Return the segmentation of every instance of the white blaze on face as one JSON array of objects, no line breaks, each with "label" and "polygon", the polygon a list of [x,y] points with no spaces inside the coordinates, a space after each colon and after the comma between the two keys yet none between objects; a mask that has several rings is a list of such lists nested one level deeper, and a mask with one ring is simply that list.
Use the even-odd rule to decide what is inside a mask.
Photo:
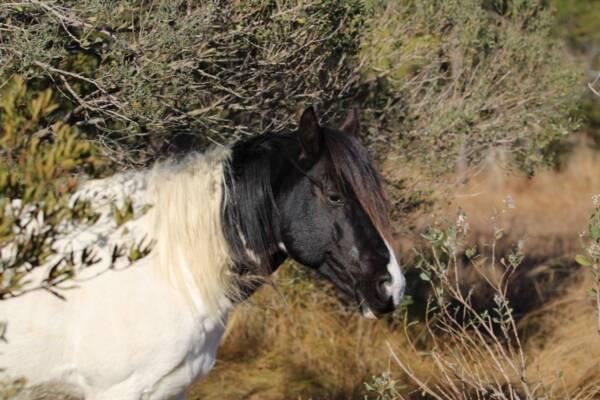
[{"label": "white blaze on face", "polygon": [[389,263],[388,261],[387,269],[392,279],[390,283],[386,283],[385,286],[386,291],[393,299],[394,306],[398,306],[401,300],[404,293],[405,287],[405,279],[402,273],[394,252],[388,242],[384,240],[386,246],[389,252],[390,256]]}]

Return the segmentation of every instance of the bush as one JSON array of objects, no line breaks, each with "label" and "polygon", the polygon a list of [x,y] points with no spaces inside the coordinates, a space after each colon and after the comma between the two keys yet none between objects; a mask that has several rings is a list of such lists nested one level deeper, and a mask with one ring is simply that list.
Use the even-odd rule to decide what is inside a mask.
[{"label": "bush", "polygon": [[29,91],[21,78],[17,77],[5,87],[1,95],[0,116],[0,245],[2,251],[0,259],[0,300],[33,289],[29,287],[31,271],[52,259],[52,266],[41,284],[32,288],[43,288],[52,291],[52,287],[72,277],[76,262],[84,266],[93,262],[92,254],[84,250],[81,254],[73,254],[57,257],[54,245],[71,223],[93,223],[96,217],[89,203],[85,201],[72,201],[71,196],[76,189],[79,173],[94,175],[103,164],[97,156],[97,152],[89,142],[81,139],[76,129],[60,122],[50,125],[43,124],[57,107],[52,101],[52,93],[50,89],[35,94]]},{"label": "bush", "polygon": [[7,21],[0,55],[7,60],[0,69],[0,76],[18,72],[33,80],[58,87],[65,96],[70,119],[87,128],[114,160],[128,164],[151,162],[159,153],[180,148],[204,147],[212,142],[227,143],[244,136],[289,128],[295,124],[295,113],[302,103],[320,103],[324,114],[329,115],[338,99],[350,95],[355,76],[352,59],[359,49],[359,37],[365,20],[359,0],[277,1],[271,0],[187,2],[183,1],[124,1],[108,2],[85,0],[42,3],[30,1],[13,2],[0,7],[0,17]]},{"label": "bush", "polygon": [[554,146],[569,134],[576,125],[570,115],[576,107],[581,87],[580,77],[559,44],[550,37],[552,22],[551,14],[542,1],[528,0],[501,2],[468,0],[390,2],[373,17],[371,34],[365,38],[362,55],[367,61],[366,74],[378,83],[371,112],[379,117],[374,129],[384,141],[391,143],[397,152],[425,162],[440,173],[456,166],[480,161],[492,148],[503,148],[511,151],[518,157],[521,166],[528,170],[544,160],[551,160]]},{"label": "bush", "polygon": [[0,44],[0,54],[6,61],[0,68],[0,76],[20,72],[40,86],[54,86],[63,93],[63,115],[76,124],[114,160],[125,164],[150,162],[160,154],[187,147],[201,148],[212,142],[227,143],[244,136],[291,128],[301,103],[318,103],[325,120],[334,121],[341,106],[355,101],[368,109],[364,123],[369,143],[388,153],[400,153],[432,164],[437,172],[451,169],[458,160],[479,161],[489,148],[502,147],[515,151],[527,168],[552,155],[553,146],[575,127],[569,115],[577,103],[580,81],[560,48],[550,37],[551,15],[541,0],[524,0],[504,2],[467,0],[389,1],[330,0],[300,1],[253,0],[241,2],[211,1],[206,2],[70,1],[56,2],[21,1],[0,5],[0,15],[6,22]]},{"label": "bush", "polygon": [[577,262],[586,267],[590,267],[592,274],[594,283],[594,287],[589,289],[589,295],[595,300],[596,304],[598,325],[597,326],[598,333],[600,334],[600,194],[593,197],[594,209],[589,221],[587,233],[587,241],[585,251],[586,255],[578,255],[576,258]]},{"label": "bush", "polygon": [[594,3],[584,0],[552,0],[551,3],[556,9],[556,26],[554,30],[558,36],[565,38],[570,47],[575,50],[581,52],[598,52],[598,43],[600,40],[600,31],[598,27],[600,24],[600,10]]},{"label": "bush", "polygon": [[[411,383],[417,386],[421,393],[432,399],[525,399],[529,400],[546,399],[592,399],[600,393],[597,385],[579,381],[577,385],[565,383],[564,364],[559,363],[540,366],[539,356],[531,357],[523,327],[518,321],[514,309],[516,305],[510,298],[510,286],[516,283],[510,278],[520,266],[524,256],[520,244],[516,245],[512,252],[502,255],[494,253],[495,241],[489,244],[492,251],[491,257],[481,255],[465,246],[469,225],[466,215],[460,212],[455,222],[447,225],[444,229],[433,228],[425,236],[430,246],[428,254],[422,254],[420,265],[421,279],[430,284],[430,296],[424,321],[427,331],[427,348],[422,347],[423,338],[410,339],[413,351],[402,355],[392,346],[388,345],[393,358]],[[478,286],[463,286],[461,281],[468,270],[462,266],[465,257],[480,280]],[[483,291],[489,291],[493,297],[493,303],[486,309],[478,309],[474,300]],[[432,367],[425,371],[417,371],[413,366],[424,362],[428,360]],[[564,343],[553,342],[547,344],[551,347],[568,346]],[[493,227],[494,236],[498,237],[500,227]],[[401,394],[390,398],[404,398]]]}]

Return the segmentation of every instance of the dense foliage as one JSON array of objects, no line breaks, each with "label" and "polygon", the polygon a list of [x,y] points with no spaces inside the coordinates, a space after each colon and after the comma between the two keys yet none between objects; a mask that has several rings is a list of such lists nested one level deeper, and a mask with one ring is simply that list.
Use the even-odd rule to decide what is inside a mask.
[{"label": "dense foliage", "polygon": [[600,48],[600,30],[598,26],[600,23],[600,9],[594,1],[580,0],[552,0],[551,3],[556,9],[556,19],[555,30],[558,35],[566,40],[570,48],[575,51],[587,53],[595,53],[596,57]]},{"label": "dense foliage", "polygon": [[[0,261],[0,299],[32,289],[26,285],[30,279],[29,273],[55,255],[54,245],[70,223],[93,223],[95,216],[90,204],[84,201],[74,201],[70,198],[76,187],[79,173],[93,174],[102,164],[90,142],[80,138],[77,131],[70,126],[59,122],[46,126],[42,123],[57,106],[52,101],[52,93],[50,89],[34,94],[28,91],[23,79],[17,78],[6,85],[1,95],[0,112],[0,155],[0,247],[2,251]],[[93,262],[93,255],[85,250],[79,253],[53,259],[53,265],[40,287],[48,290],[72,276],[75,263],[87,265]]]},{"label": "dense foliage", "polygon": [[508,148],[527,169],[551,156],[555,144],[572,132],[574,125],[569,115],[576,107],[581,85],[572,65],[566,59],[560,45],[549,38],[552,25],[551,12],[538,1],[485,2],[460,0],[432,1],[391,2],[373,18],[377,20],[363,50],[367,58],[367,74],[384,76],[379,89],[388,93],[381,108],[382,125],[377,128],[396,147],[398,153],[407,154],[422,159],[442,171],[446,171],[458,162],[478,161],[493,148]]},{"label": "dense foliage", "polygon": [[126,164],[152,161],[158,153],[184,147],[202,147],[212,142],[230,142],[242,136],[292,127],[300,103],[321,103],[326,114],[334,101],[350,95],[352,87],[353,56],[357,53],[364,19],[359,1],[323,0],[312,2],[250,0],[242,2],[214,1],[191,2],[183,1],[129,1],[107,2],[87,0],[81,1],[39,2],[35,1],[13,2],[0,8],[0,15],[5,21],[1,55],[6,60],[0,71],[4,75],[17,72],[46,85],[56,86],[64,94],[69,120],[84,126],[115,160]]},{"label": "dense foliage", "polygon": [[551,153],[552,146],[572,130],[571,114],[580,91],[576,73],[558,45],[550,38],[551,16],[541,0],[525,0],[505,2],[465,0],[437,1],[286,0],[216,1],[119,1],[110,3],[94,0],[76,1],[18,1],[0,5],[2,32],[0,39],[0,77],[20,73],[40,87],[54,86],[63,95],[61,111],[55,115],[79,126],[113,160],[123,164],[148,163],[163,153],[190,147],[201,148],[214,141],[225,144],[243,136],[292,128],[297,110],[307,103],[319,104],[325,120],[336,121],[336,111],[353,102],[365,107],[364,123],[370,142],[386,144],[382,148],[430,162],[438,172],[452,169],[457,160],[478,161],[493,147],[513,149],[524,165],[535,164]]},{"label": "dense foliage", "polygon": [[[554,29],[555,35],[564,39],[568,45],[570,51],[579,61],[586,76],[587,81],[594,84],[594,90],[600,93],[600,8],[596,2],[583,0],[554,0],[550,3],[556,8],[556,23]],[[582,108],[583,119],[586,124],[585,129],[597,143],[600,143],[600,114],[599,99],[590,91],[586,91],[583,97]]]}]

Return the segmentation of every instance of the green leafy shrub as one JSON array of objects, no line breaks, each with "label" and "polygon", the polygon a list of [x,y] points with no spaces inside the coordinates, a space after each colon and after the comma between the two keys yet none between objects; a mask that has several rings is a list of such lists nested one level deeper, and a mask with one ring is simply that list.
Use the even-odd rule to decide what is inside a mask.
[{"label": "green leafy shrub", "polygon": [[329,113],[339,97],[350,96],[354,75],[352,57],[359,51],[359,38],[364,21],[360,0],[279,1],[271,0],[189,2],[185,1],[126,1],[106,2],[95,0],[71,1],[41,2],[23,1],[0,5],[0,17],[6,21],[1,43],[0,56],[6,60],[0,68],[0,76],[20,72],[31,80],[58,87],[66,97],[65,112],[98,139],[112,159],[129,164],[151,162],[160,152],[193,146],[201,148],[212,142],[227,143],[244,136],[289,128],[295,124],[295,114],[302,103],[321,103],[325,114]]},{"label": "green leafy shrub", "polygon": [[600,40],[600,8],[593,2],[582,0],[553,0],[550,2],[556,10],[556,23],[554,30],[557,35],[566,39],[570,47],[578,51],[582,51],[586,52],[597,47]]},{"label": "green leafy shrub", "polygon": [[[422,280],[430,286],[430,296],[428,301],[425,322],[431,345],[419,356],[432,359],[434,367],[425,377],[415,372],[406,359],[401,359],[390,346],[393,358],[407,376],[427,398],[445,399],[491,398],[504,399],[521,398],[531,400],[542,398],[564,398],[552,392],[552,386],[532,375],[515,314],[514,307],[508,296],[511,277],[521,264],[523,257],[520,244],[516,246],[513,252],[497,258],[494,253],[487,257],[466,246],[469,224],[466,215],[460,212],[455,222],[442,227],[432,227],[424,237],[429,245],[428,254],[422,253],[419,265]],[[474,297],[484,288],[491,293],[493,301],[488,308],[480,311],[474,303]],[[461,281],[468,271],[463,262],[463,256],[467,259],[473,274],[477,274],[480,287],[462,286]],[[493,249],[503,233],[501,228],[493,225],[494,241],[489,245]]]},{"label": "green leafy shrub", "polygon": [[[56,108],[52,100],[52,93],[50,89],[37,93],[29,92],[22,78],[18,77],[5,86],[1,96],[0,115],[0,245],[2,251],[0,259],[0,299],[28,290],[29,273],[55,255],[54,243],[60,238],[66,222],[90,223],[95,221],[95,214],[88,202],[71,199],[81,173],[95,174],[103,165],[91,143],[81,139],[76,129],[68,125],[58,122],[48,126],[43,123]],[[49,290],[55,285],[72,277],[75,260],[72,253],[56,260],[41,286]],[[76,256],[83,265],[93,263],[93,257],[89,252],[84,251]]]},{"label": "green leafy shrub", "polygon": [[189,147],[202,148],[212,142],[228,143],[240,137],[291,128],[295,122],[295,113],[303,103],[320,103],[324,120],[337,120],[337,111],[349,102],[362,103],[367,109],[364,122],[368,142],[382,149],[430,163],[437,172],[447,170],[462,160],[479,162],[490,148],[505,147],[515,152],[526,169],[551,156],[556,144],[575,127],[570,115],[577,102],[580,83],[574,69],[550,34],[552,17],[542,0],[524,0],[503,2],[466,0],[388,1],[331,0],[303,1],[252,0],[243,2],[121,1],[107,3],[96,0],[70,1],[56,2],[19,1],[0,5],[0,16],[6,21],[0,41],[0,55],[6,60],[0,68],[0,76],[20,72],[41,87],[53,86],[61,90],[63,111],[116,162],[127,164],[152,162],[159,154]]},{"label": "green leafy shrub", "polygon": [[398,382],[391,378],[389,372],[385,372],[378,376],[373,376],[372,381],[364,383],[367,394],[364,399],[389,400],[393,400],[401,396],[398,389],[401,387]]},{"label": "green leafy shrub", "polygon": [[552,156],[553,145],[568,135],[576,125],[571,117],[581,91],[580,77],[559,44],[551,38],[552,16],[542,1],[530,0],[499,2],[483,2],[472,0],[382,2],[386,5],[376,13],[370,24],[372,28],[363,45],[362,55],[366,60],[366,75],[378,85],[372,96],[372,113],[379,117],[372,133],[408,157],[424,161],[438,171],[446,171],[461,163],[467,164],[480,161],[491,149],[502,148],[510,150],[527,170]]},{"label": "green leafy shrub", "polygon": [[587,241],[585,249],[585,255],[579,255],[576,257],[576,261],[583,266],[591,269],[594,282],[594,287],[589,288],[589,295],[595,300],[598,316],[598,332],[600,335],[600,195],[596,195],[593,200],[594,204],[594,210],[590,218],[587,231]]}]

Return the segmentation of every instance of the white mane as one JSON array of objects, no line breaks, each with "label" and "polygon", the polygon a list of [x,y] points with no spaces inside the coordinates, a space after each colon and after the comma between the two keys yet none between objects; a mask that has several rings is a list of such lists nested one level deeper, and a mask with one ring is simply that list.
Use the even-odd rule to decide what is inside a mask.
[{"label": "white mane", "polygon": [[[195,154],[178,162],[168,161],[159,163],[151,170],[121,173],[105,179],[93,180],[85,183],[75,196],[89,200],[94,210],[100,214],[99,220],[92,226],[72,226],[69,233],[57,246],[60,254],[71,251],[80,252],[83,248],[92,246],[101,263],[88,270],[81,270],[74,281],[83,281],[100,273],[106,272],[114,245],[125,245],[126,250],[139,243],[152,244],[151,253],[141,260],[144,265],[157,271],[174,287],[181,291],[198,311],[220,319],[231,304],[230,299],[236,298],[237,288],[233,275],[229,273],[232,262],[221,224],[221,208],[226,196],[223,180],[224,167],[232,154],[228,147],[219,147],[202,154]],[[135,219],[117,227],[111,207],[112,203],[121,208],[127,198],[133,199]],[[117,269],[132,268],[124,255],[116,265]],[[145,215],[141,210],[149,206]]]},{"label": "white mane", "polygon": [[221,223],[221,213],[222,203],[226,198],[225,188],[223,180],[224,166],[229,160],[232,152],[227,148],[218,148],[207,153],[194,155],[179,163],[166,163],[158,165],[151,175],[151,229],[155,243],[156,266],[175,287],[186,292],[190,300],[195,301],[194,293],[199,293],[203,304],[213,316],[219,316],[231,305],[231,301],[237,294],[235,280],[229,268],[232,264]]}]

